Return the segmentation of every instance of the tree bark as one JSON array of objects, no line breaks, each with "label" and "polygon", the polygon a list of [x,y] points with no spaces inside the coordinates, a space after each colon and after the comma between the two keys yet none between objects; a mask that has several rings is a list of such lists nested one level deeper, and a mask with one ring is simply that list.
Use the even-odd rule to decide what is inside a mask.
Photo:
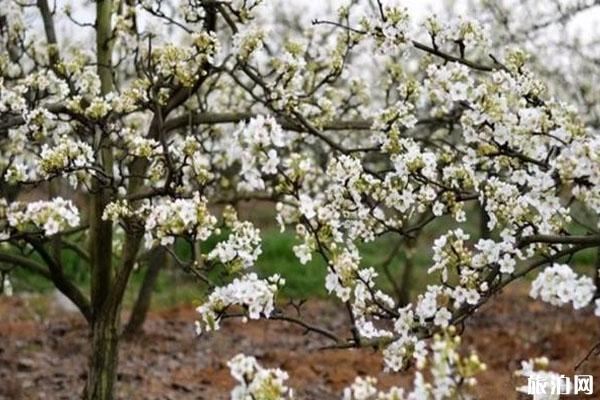
[{"label": "tree bark", "polygon": [[92,352],[90,359],[88,373],[84,395],[84,400],[115,400],[115,384],[117,379],[118,349],[120,329],[120,314],[123,297],[132,270],[136,260],[142,237],[140,232],[127,232],[123,246],[122,263],[111,288],[108,296],[100,310],[95,314],[92,326]]},{"label": "tree bark", "polygon": [[90,359],[84,395],[84,400],[112,400],[116,398],[115,393],[115,386],[117,375],[119,328],[118,313],[106,312],[97,316],[92,326],[92,352]]},{"label": "tree bark", "polygon": [[490,238],[491,234],[490,230],[488,227],[489,217],[485,209],[485,205],[481,204],[479,207],[479,211],[480,219],[479,221],[480,225],[480,237],[484,239],[486,239]]},{"label": "tree bark", "polygon": [[596,287],[595,298],[600,298],[600,248],[599,246],[596,250],[595,272],[594,282]]},{"label": "tree bark", "polygon": [[143,326],[151,303],[152,293],[161,268],[166,264],[166,249],[158,247],[150,252],[147,270],[128,322],[124,330],[124,335],[128,338],[130,338],[139,332]]},{"label": "tree bark", "polygon": [[[110,198],[110,187],[98,177],[92,181],[90,212],[89,248],[91,270],[92,346],[83,398],[87,400],[114,400],[118,360],[118,341],[120,318],[120,305],[122,297],[114,291],[114,286],[121,284],[113,279],[112,250],[112,222],[102,220],[101,216]],[[97,71],[101,84],[101,94],[106,95],[113,91],[112,62],[112,53],[111,49],[113,0],[96,0],[96,45]],[[103,145],[106,138],[101,125],[97,126],[95,134],[99,151],[98,160],[104,173],[108,176],[112,176],[113,160],[112,149]]]},{"label": "tree bark", "polygon": [[[111,286],[112,272],[112,221],[102,221],[103,212],[110,199],[110,188],[98,178],[92,180],[92,189],[90,213],[90,231],[89,239],[92,274],[91,279],[91,296],[93,313],[99,312],[105,301]],[[101,94],[106,95],[113,91],[112,72],[112,54],[110,41],[112,34],[112,0],[98,0],[96,4],[96,35],[97,71],[101,84]],[[102,129],[99,125],[96,129],[96,139],[100,150],[98,157],[105,175],[112,176],[113,160],[112,149],[103,145],[106,138]]]},{"label": "tree bark", "polygon": [[414,261],[415,243],[411,241],[406,244],[405,250],[405,258],[406,258],[400,282],[399,296],[398,301],[400,306],[404,306],[410,303],[411,300],[410,295],[410,290],[412,286],[412,278],[414,267]]}]

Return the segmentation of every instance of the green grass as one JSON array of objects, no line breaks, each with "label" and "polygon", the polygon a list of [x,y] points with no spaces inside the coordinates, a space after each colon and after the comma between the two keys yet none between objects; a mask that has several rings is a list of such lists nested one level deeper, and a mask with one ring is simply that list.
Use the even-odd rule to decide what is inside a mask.
[{"label": "green grass", "polygon": [[325,296],[326,292],[324,286],[325,277],[327,272],[325,263],[320,257],[313,257],[312,261],[304,265],[300,263],[292,251],[292,247],[298,243],[295,239],[293,234],[289,232],[280,233],[277,231],[268,231],[264,233],[263,240],[262,253],[257,263],[257,271],[261,277],[265,277],[278,273],[287,281],[282,291],[284,296],[292,298],[299,298],[320,297]]}]

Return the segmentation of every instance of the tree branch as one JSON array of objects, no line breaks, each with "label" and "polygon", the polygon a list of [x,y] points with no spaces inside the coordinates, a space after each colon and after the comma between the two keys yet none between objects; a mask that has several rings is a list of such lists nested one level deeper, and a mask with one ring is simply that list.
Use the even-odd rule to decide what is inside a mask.
[{"label": "tree branch", "polygon": [[92,323],[92,309],[90,303],[77,286],[67,279],[60,264],[51,256],[40,242],[34,239],[29,239],[28,241],[42,258],[48,267],[50,272],[50,278],[58,289],[75,304],[89,323]]},{"label": "tree branch", "polygon": [[59,54],[57,45],[57,41],[53,18],[52,13],[49,7],[47,0],[37,0],[37,5],[40,11],[42,18],[47,41],[48,45],[48,55],[50,66],[54,68],[59,59]]},{"label": "tree branch", "polygon": [[600,235],[575,235],[571,236],[553,235],[531,235],[521,239],[518,243],[518,247],[521,248],[526,246],[530,244],[538,243],[555,244],[575,244],[596,245],[600,245]]},{"label": "tree branch", "polygon": [[30,271],[40,275],[50,280],[51,280],[51,275],[49,271],[41,264],[35,261],[30,258],[8,253],[0,253],[0,262],[22,267]]}]

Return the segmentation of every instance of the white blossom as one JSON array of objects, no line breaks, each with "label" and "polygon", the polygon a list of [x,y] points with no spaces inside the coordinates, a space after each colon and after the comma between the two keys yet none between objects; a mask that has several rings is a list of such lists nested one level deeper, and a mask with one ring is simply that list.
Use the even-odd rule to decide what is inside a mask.
[{"label": "white blossom", "polygon": [[192,199],[184,199],[166,200],[150,208],[145,224],[146,234],[146,243],[147,247],[151,247],[155,244],[167,245],[172,244],[178,235],[188,234],[196,240],[206,240],[212,233],[215,228],[217,220],[208,210],[206,200],[201,198],[197,192]]},{"label": "white blossom", "polygon": [[250,319],[259,319],[261,315],[268,318],[274,309],[274,298],[278,287],[284,284],[284,280],[277,275],[275,275],[266,280],[259,279],[255,273],[250,273],[239,278],[234,279],[233,282],[225,286],[217,288],[211,292],[206,301],[195,310],[200,314],[200,320],[197,326],[197,332],[216,330],[219,329],[219,325],[220,313],[224,311],[229,307],[233,305],[239,305],[247,308],[247,314]]},{"label": "white blossom", "polygon": [[226,241],[219,242],[213,250],[208,255],[208,259],[217,259],[224,264],[230,263],[236,259],[243,269],[247,269],[253,266],[261,252],[261,245],[260,231],[253,226],[250,222],[244,221],[245,222],[235,221],[233,225],[231,233]]},{"label": "white blossom", "polygon": [[288,380],[288,374],[284,371],[280,369],[262,368],[254,357],[242,354],[238,354],[228,361],[227,365],[233,377],[237,382],[237,386],[231,391],[231,400],[248,400],[255,399],[274,400],[293,399],[293,391],[286,386],[284,381]]},{"label": "white blossom", "polygon": [[555,264],[544,269],[536,278],[532,283],[530,294],[533,298],[539,298],[544,301],[556,306],[561,306],[568,303],[572,303],[575,309],[579,309],[589,304],[592,300],[594,296],[596,288],[591,278],[584,276],[578,276],[568,265],[562,264]]},{"label": "white blossom", "polygon": [[58,197],[48,201],[39,201],[28,203],[23,203],[17,202],[11,203],[6,212],[6,217],[9,225],[14,228],[20,231],[26,231],[31,226],[42,231],[46,235],[50,236],[69,228],[74,228],[78,226],[80,222],[79,212],[72,201]]}]

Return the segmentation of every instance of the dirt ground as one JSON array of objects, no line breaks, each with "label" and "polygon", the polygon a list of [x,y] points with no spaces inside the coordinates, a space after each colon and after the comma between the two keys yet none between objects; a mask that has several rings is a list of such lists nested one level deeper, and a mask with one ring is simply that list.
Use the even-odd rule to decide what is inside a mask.
[{"label": "dirt ground", "polygon": [[[224,321],[220,332],[200,337],[194,336],[193,325],[196,316],[192,306],[151,313],[143,335],[122,345],[118,389],[119,399],[227,399],[233,383],[225,362],[238,352],[255,355],[263,365],[281,367],[290,373],[290,384],[300,399],[339,399],[341,389],[351,383],[356,375],[368,374],[378,377],[382,385],[409,385],[411,373],[383,374],[380,355],[372,350],[321,350],[326,341],[312,334],[306,334],[299,328],[283,322],[258,322]],[[589,310],[578,312],[554,308],[527,298],[525,288],[513,288],[491,301],[465,327],[463,345],[465,350],[475,349],[488,366],[487,372],[480,376],[476,394],[482,399],[518,399],[513,387],[524,382],[515,380],[513,373],[522,359],[544,355],[550,358],[552,369],[570,376],[575,374],[573,368],[600,339],[600,320]],[[79,397],[85,377],[88,335],[84,321],[75,314],[40,306],[40,298],[0,298],[0,399],[74,399]],[[313,321],[323,321],[331,330],[340,330],[346,322],[344,311],[332,304],[321,300],[306,307],[303,318]],[[576,373],[596,376],[596,387],[600,385],[600,356],[592,356]],[[579,397],[583,399],[600,398],[595,395]]]}]

